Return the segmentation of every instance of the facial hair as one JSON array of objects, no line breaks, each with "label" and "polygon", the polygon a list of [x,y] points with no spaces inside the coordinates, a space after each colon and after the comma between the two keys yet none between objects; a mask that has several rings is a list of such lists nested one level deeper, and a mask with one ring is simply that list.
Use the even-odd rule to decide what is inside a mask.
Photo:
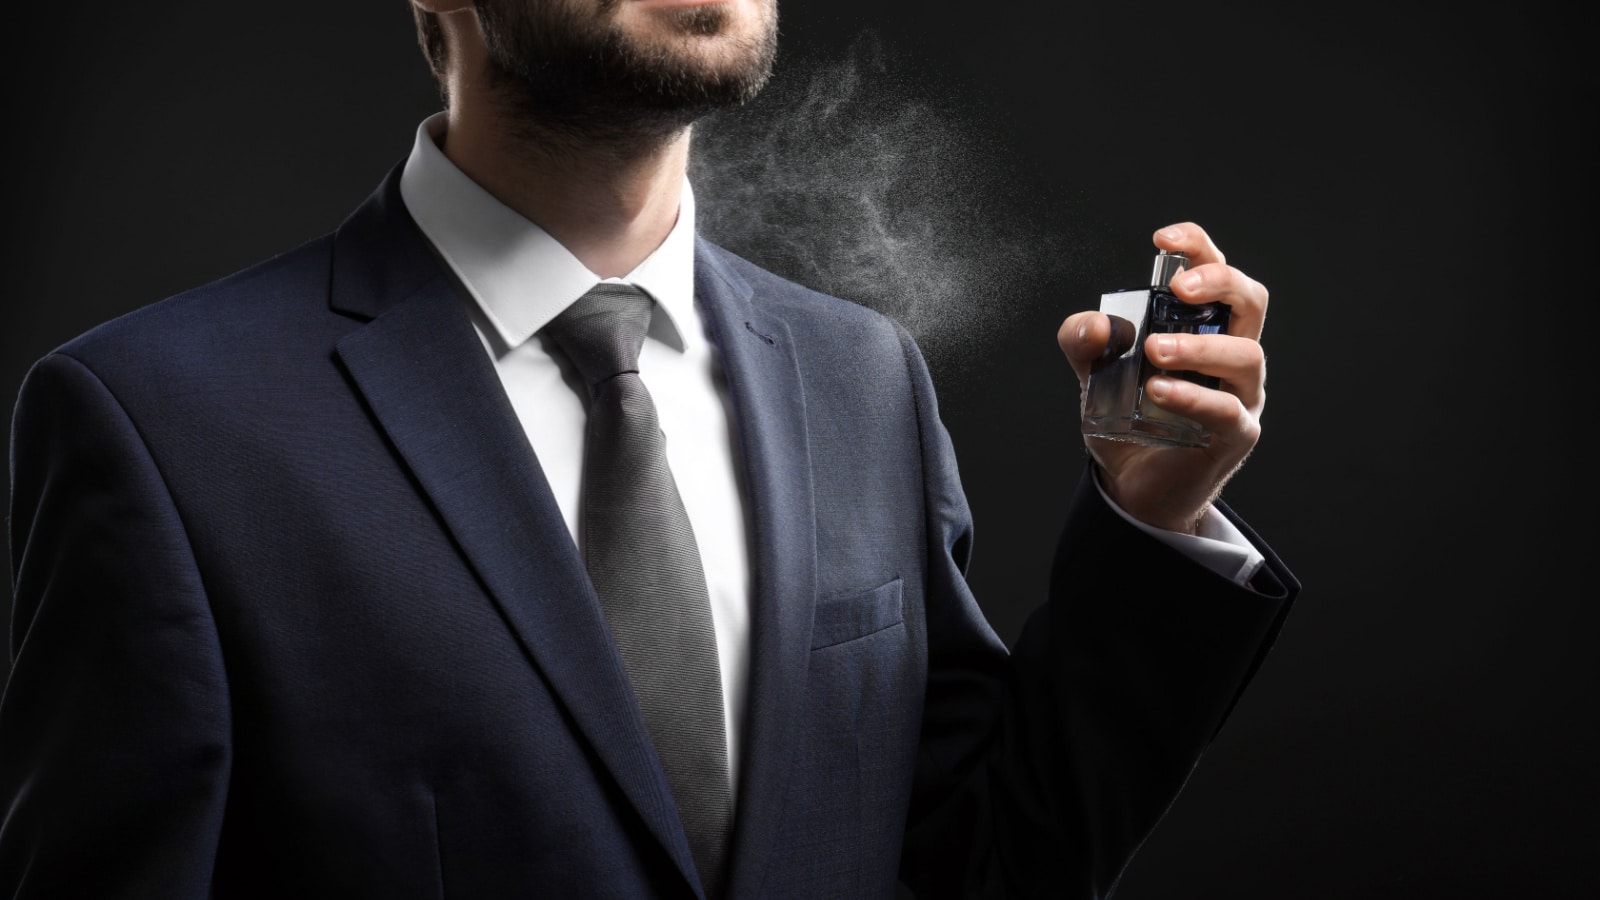
[{"label": "facial hair", "polygon": [[[766,8],[760,24],[750,35],[724,35],[734,22],[727,9],[719,5],[697,6],[657,13],[667,24],[668,40],[650,41],[630,34],[610,21],[621,0],[598,0],[594,7],[584,8],[570,0],[475,0],[487,47],[490,82],[514,130],[545,138],[564,138],[589,144],[666,139],[708,112],[749,102],[767,82],[777,53],[776,0]],[[689,41],[711,40],[721,35],[725,51],[713,63],[682,45]]]}]

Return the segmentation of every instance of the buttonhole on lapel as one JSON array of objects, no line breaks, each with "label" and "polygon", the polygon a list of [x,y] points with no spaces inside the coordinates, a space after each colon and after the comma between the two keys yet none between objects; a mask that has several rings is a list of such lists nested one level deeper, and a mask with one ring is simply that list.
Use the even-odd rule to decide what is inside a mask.
[{"label": "buttonhole on lapel", "polygon": [[756,330],[750,322],[747,320],[744,324],[747,329],[770,346],[775,346],[775,340],[771,337],[761,332]]}]

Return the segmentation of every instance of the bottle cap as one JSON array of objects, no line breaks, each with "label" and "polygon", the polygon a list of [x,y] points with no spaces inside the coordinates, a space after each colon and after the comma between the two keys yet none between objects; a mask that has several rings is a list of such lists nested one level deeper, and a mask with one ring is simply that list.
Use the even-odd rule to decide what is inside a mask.
[{"label": "bottle cap", "polygon": [[1156,288],[1164,288],[1168,287],[1172,278],[1187,268],[1188,259],[1185,253],[1161,250],[1155,259],[1151,277],[1151,287]]}]

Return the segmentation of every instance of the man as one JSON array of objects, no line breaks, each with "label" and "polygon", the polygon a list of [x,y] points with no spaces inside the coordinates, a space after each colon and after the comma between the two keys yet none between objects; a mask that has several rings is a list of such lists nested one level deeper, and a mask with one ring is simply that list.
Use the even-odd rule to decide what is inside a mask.
[{"label": "man", "polygon": [[[1259,434],[1265,289],[1227,264],[1197,225],[1163,228],[1155,242],[1196,262],[1180,298],[1233,306],[1231,333],[1146,346],[1161,366],[1219,375],[1226,391],[1156,378],[1149,394],[1215,432],[1205,451],[1095,443],[1095,465],[1068,510],[1050,595],[1008,656],[963,582],[970,521],[923,362],[905,332],[867,310],[793,286],[695,237],[685,168],[693,119],[755,94],[773,61],[777,16],[773,0],[414,0],[424,45],[442,80],[448,111],[423,123],[413,153],[336,232],[226,279],[105,324],[40,361],[18,400],[13,453],[14,668],[0,712],[0,884],[15,897],[890,896],[899,877],[920,896],[1107,896],[1260,662],[1298,585],[1278,560],[1216,498]],[[1110,339],[1106,317],[1084,312],[1065,321],[1059,341],[1081,380]]]}]

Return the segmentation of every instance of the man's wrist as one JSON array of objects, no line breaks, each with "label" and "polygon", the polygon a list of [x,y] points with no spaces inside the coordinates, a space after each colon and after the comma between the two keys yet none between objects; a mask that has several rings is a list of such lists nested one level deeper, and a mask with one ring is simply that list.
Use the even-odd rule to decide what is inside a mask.
[{"label": "man's wrist", "polygon": [[1234,524],[1218,511],[1213,504],[1208,504],[1195,523],[1195,531],[1190,533],[1157,527],[1137,519],[1121,507],[1105,489],[1097,466],[1091,466],[1091,476],[1100,495],[1114,512],[1139,530],[1164,543],[1206,568],[1246,588],[1264,563],[1264,557]]}]

